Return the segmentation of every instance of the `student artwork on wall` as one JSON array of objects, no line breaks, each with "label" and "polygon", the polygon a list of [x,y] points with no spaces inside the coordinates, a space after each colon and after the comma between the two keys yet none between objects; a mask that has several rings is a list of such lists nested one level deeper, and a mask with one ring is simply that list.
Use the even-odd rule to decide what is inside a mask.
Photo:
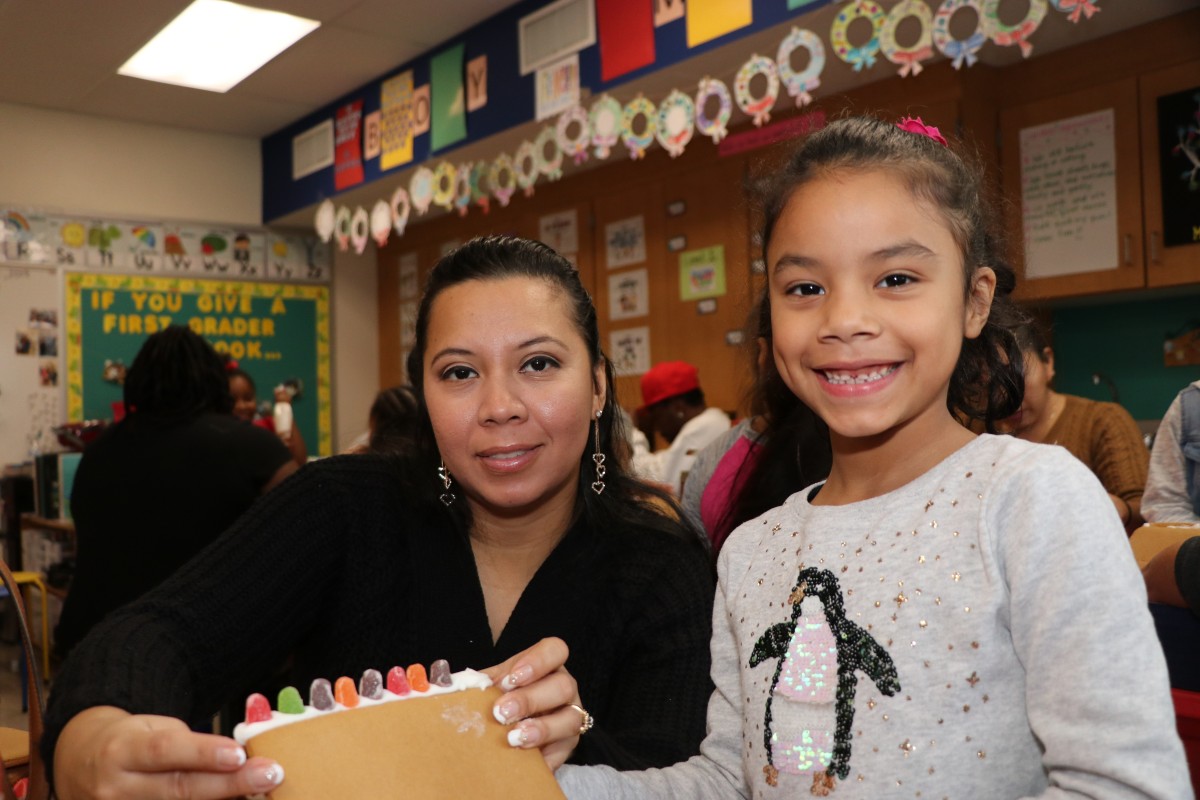
[{"label": "student artwork on wall", "polygon": [[265,277],[272,280],[308,282],[328,282],[331,277],[331,255],[329,245],[311,237],[295,235],[277,234],[272,232],[267,235],[267,264]]},{"label": "student artwork on wall", "polygon": [[409,163],[413,158],[413,121],[414,109],[413,72],[409,70],[383,82],[381,86],[381,143],[380,170],[388,170]]},{"label": "student artwork on wall", "polygon": [[609,275],[609,319],[613,321],[645,316],[649,313],[648,273],[646,268],[616,273]]},{"label": "student artwork on wall", "polygon": [[580,95],[580,82],[579,59],[576,53],[559,61],[537,70],[535,83],[536,89],[535,100],[536,120],[541,120],[560,114],[579,103]]},{"label": "student artwork on wall", "polygon": [[418,267],[418,255],[414,251],[402,255],[399,259],[398,265],[399,285],[399,295],[402,300],[414,299],[418,296],[419,290]]},{"label": "student artwork on wall", "polygon": [[575,208],[539,217],[539,239],[560,254],[573,254],[578,252],[578,216]]},{"label": "student artwork on wall", "polygon": [[1200,86],[1157,98],[1159,167],[1161,174],[1164,245],[1168,247],[1200,243]]},{"label": "student artwork on wall", "polygon": [[610,336],[609,356],[612,360],[615,373],[618,377],[644,374],[650,367],[650,331],[648,327],[638,327],[611,331]]},{"label": "student artwork on wall", "polygon": [[418,308],[416,300],[408,300],[400,303],[399,311],[400,329],[400,345],[403,350],[409,350],[415,345],[416,337],[416,325],[418,313]]},{"label": "student artwork on wall", "polygon": [[644,262],[646,258],[646,250],[644,216],[639,215],[607,224],[605,228],[605,240],[606,268],[611,269]]},{"label": "student artwork on wall", "polygon": [[41,264],[55,263],[58,224],[54,218],[34,211],[17,209],[0,209],[0,261],[8,261]]},{"label": "student artwork on wall", "polygon": [[316,452],[324,456],[332,453],[329,288],[321,286],[241,281],[202,280],[164,276],[111,275],[73,272],[66,275],[65,335],[67,400],[67,418],[71,421],[111,417],[113,402],[121,400],[121,387],[105,380],[105,362],[131,364],[146,337],[172,324],[188,325],[220,351],[233,357],[254,379],[262,392],[287,380],[299,380],[303,388],[300,399],[293,403],[296,422],[307,441],[316,443]]},{"label": "student artwork on wall", "polygon": [[726,292],[724,249],[723,245],[709,247],[680,253],[680,300],[687,301],[723,296]]}]

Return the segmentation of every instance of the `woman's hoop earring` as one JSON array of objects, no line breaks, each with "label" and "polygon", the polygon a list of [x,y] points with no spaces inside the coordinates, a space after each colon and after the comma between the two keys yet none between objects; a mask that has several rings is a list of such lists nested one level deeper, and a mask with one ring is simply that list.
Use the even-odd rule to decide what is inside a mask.
[{"label": "woman's hoop earring", "polygon": [[452,483],[452,479],[443,461],[438,468],[437,473],[443,485],[443,491],[439,498],[443,505],[449,507],[457,497],[450,490]]},{"label": "woman's hoop earring", "polygon": [[602,409],[597,411],[595,416],[594,441],[594,452],[592,456],[595,467],[595,481],[590,485],[596,495],[602,494],[606,486],[604,479],[606,473],[605,460],[605,454],[601,451],[599,426],[602,413]]}]

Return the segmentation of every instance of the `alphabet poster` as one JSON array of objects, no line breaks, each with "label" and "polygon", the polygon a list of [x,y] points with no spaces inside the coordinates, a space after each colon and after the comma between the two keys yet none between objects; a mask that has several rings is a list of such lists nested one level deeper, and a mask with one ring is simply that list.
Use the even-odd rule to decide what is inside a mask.
[{"label": "alphabet poster", "polygon": [[105,378],[121,367],[128,368],[147,337],[171,324],[186,325],[208,340],[220,352],[229,354],[255,379],[260,398],[270,398],[271,387],[293,378],[302,382],[302,393],[293,404],[296,422],[307,442],[316,442],[316,453],[326,457],[332,450],[329,290],[323,286],[234,281],[200,280],[178,277],[66,273],[66,322],[67,418],[72,421],[112,417],[112,404],[122,399],[122,386]]}]

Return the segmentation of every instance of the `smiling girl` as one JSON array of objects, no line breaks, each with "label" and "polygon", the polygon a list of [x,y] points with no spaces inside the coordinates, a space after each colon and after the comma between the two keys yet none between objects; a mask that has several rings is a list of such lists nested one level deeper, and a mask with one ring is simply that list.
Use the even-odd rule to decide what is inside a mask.
[{"label": "smiling girl", "polygon": [[1010,415],[1020,405],[1020,355],[1010,331],[1013,276],[988,233],[978,176],[948,147],[939,132],[910,119],[900,127],[864,117],[836,121],[804,142],[766,194],[764,241],[775,366],[790,389],[828,424],[833,455],[828,481],[799,490],[782,505],[735,529],[721,551],[712,645],[714,692],[702,755],[676,767],[636,774],[566,767],[558,774],[570,797],[786,798],[834,793],[843,798],[1189,797],[1187,768],[1175,729],[1165,667],[1146,606],[1146,594],[1115,510],[1094,476],[1063,449],[987,434],[976,436],[955,419],[958,412],[990,422]]}]

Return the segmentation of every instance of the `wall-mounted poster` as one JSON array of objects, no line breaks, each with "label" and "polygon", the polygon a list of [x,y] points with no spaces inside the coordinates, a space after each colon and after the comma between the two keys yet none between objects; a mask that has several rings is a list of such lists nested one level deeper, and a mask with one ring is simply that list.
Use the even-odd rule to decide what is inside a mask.
[{"label": "wall-mounted poster", "polygon": [[539,217],[539,239],[560,254],[572,254],[578,252],[578,235],[577,214],[575,208]]},{"label": "wall-mounted poster", "polygon": [[1163,227],[1163,242],[1168,247],[1200,243],[1200,86],[1157,98],[1157,105],[1159,140],[1158,144],[1162,191]]},{"label": "wall-mounted poster", "polygon": [[680,299],[686,301],[722,296],[726,291],[724,249],[722,245],[683,252],[680,256]]},{"label": "wall-mounted poster", "polygon": [[58,265],[78,268],[83,266],[86,262],[87,225],[85,220],[72,217],[49,217],[56,240],[54,246],[54,263]]},{"label": "wall-mounted poster", "polygon": [[535,105],[536,119],[540,121],[555,116],[579,103],[580,95],[580,74],[578,54],[573,54],[561,60],[537,70],[535,78]]},{"label": "wall-mounted poster", "polygon": [[605,231],[606,268],[611,269],[646,261],[646,250],[644,217],[640,215],[606,224]]},{"label": "wall-mounted poster", "polygon": [[1022,129],[1019,133],[1021,189],[1026,277],[1036,278],[1094,271],[1119,267],[1116,195],[1116,167],[1114,113],[1110,109]]},{"label": "wall-mounted poster", "polygon": [[638,269],[609,275],[609,320],[622,320],[647,315],[649,311],[648,282],[648,273],[646,269]]},{"label": "wall-mounted poster", "polygon": [[231,354],[262,388],[294,379],[302,382],[302,394],[293,404],[296,423],[307,442],[316,442],[316,454],[331,455],[332,442],[329,287],[241,281],[199,280],[190,277],[67,273],[65,341],[68,420],[110,418],[113,402],[121,399],[122,386],[105,380],[105,362],[131,364],[146,337],[172,324],[186,325],[209,341],[220,352]]},{"label": "wall-mounted poster", "polygon": [[416,301],[405,301],[400,304],[399,310],[400,330],[400,345],[403,350],[409,350],[415,345],[416,335],[416,325],[418,313],[418,305]]},{"label": "wall-mounted poster", "polygon": [[650,369],[650,331],[647,326],[610,331],[610,340],[609,355],[612,360],[615,373],[618,377],[643,374]]},{"label": "wall-mounted poster", "polygon": [[332,252],[329,245],[312,236],[291,235],[268,233],[268,252],[265,278],[276,280],[315,282],[328,282],[331,275]]},{"label": "wall-mounted poster", "polygon": [[37,212],[12,209],[0,210],[0,261],[4,260],[27,263],[55,263],[55,249],[58,239],[58,232],[55,220]]},{"label": "wall-mounted poster", "polygon": [[402,300],[415,299],[419,293],[418,264],[418,255],[414,252],[403,254],[399,259],[399,293]]}]

